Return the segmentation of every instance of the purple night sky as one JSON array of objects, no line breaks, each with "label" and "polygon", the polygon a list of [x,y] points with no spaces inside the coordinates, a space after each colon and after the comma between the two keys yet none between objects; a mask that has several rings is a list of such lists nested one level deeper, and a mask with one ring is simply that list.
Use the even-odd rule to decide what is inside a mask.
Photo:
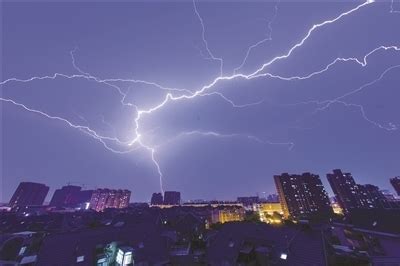
[{"label": "purple night sky", "polygon": [[[131,189],[133,201],[149,201],[151,193],[160,191],[158,170],[151,157],[151,149],[162,173],[164,189],[181,191],[183,199],[233,199],[238,196],[275,193],[273,174],[312,172],[320,175],[327,189],[326,173],[336,168],[351,172],[357,182],[374,184],[390,190],[389,178],[400,175],[400,1],[393,0],[367,4],[362,1],[308,2],[268,1],[196,2],[197,14],[192,1],[108,2],[2,2],[2,18],[1,99],[1,187],[0,202],[7,202],[20,181],[46,182],[51,188],[50,193],[68,182],[85,183],[87,188],[106,187]],[[222,60],[222,76],[230,78],[216,82],[202,93],[192,94],[213,83],[220,74]],[[332,21],[312,29],[312,25]],[[270,61],[274,61],[260,71],[255,72]],[[231,78],[235,71],[243,77]],[[50,79],[55,73],[63,74]],[[286,57],[275,61],[276,56]]]}]

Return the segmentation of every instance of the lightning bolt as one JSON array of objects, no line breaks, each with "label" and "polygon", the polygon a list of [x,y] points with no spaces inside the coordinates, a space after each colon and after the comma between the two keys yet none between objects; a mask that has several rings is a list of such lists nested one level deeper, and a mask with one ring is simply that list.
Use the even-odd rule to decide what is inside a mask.
[{"label": "lightning bolt", "polygon": [[267,23],[268,32],[266,37],[262,39],[250,46],[249,47],[247,50],[244,58],[239,66],[235,68],[233,73],[235,74],[245,65],[248,58],[252,50],[265,43],[272,40],[272,34],[273,28],[272,30],[272,25],[276,18],[278,14],[278,6],[281,0],[278,0],[275,5],[274,8],[274,12],[272,17]]},{"label": "lightning bolt", "polygon": [[396,0],[391,0],[390,11],[390,13],[400,13],[400,10],[395,10],[394,5],[394,1]]},{"label": "lightning bolt", "polygon": [[214,55],[210,49],[208,43],[208,42],[205,36],[205,27],[203,19],[198,11],[195,0],[193,0],[193,5],[194,11],[201,25],[202,31],[202,39],[204,46],[205,50],[207,51],[208,57],[207,59],[209,59],[220,62],[219,63],[220,71],[220,76],[224,75],[223,74],[223,59],[215,56]]},{"label": "lightning bolt", "polygon": [[364,119],[365,120],[371,124],[377,127],[385,130],[390,131],[398,130],[398,126],[391,122],[388,123],[388,125],[383,125],[371,119],[367,116],[363,106],[359,104],[349,103],[344,102],[342,101],[338,101],[339,100],[335,101],[335,103],[339,103],[344,105],[347,107],[353,107],[358,108],[361,114]]},{"label": "lightning bolt", "polygon": [[132,106],[132,103],[125,103],[125,99],[128,93],[122,91],[122,89],[114,84],[113,83],[121,82],[124,83],[136,83],[143,84],[156,87],[158,89],[168,91],[175,91],[183,93],[190,93],[190,90],[185,89],[173,88],[165,87],[157,83],[149,81],[136,79],[123,79],[119,78],[107,79],[101,79],[97,77],[92,75],[89,73],[82,70],[77,66],[74,54],[78,49],[77,47],[70,52],[73,68],[83,76],[76,75],[68,78],[80,77],[96,81],[96,82],[105,84],[117,90],[122,97],[121,103],[125,106]]},{"label": "lightning bolt", "polygon": [[[73,79],[84,79],[106,85],[116,90],[121,95],[121,105],[132,107],[136,110],[136,115],[133,120],[134,124],[134,135],[132,139],[128,141],[122,141],[115,137],[111,137],[103,136],[87,126],[83,126],[75,124],[64,118],[50,115],[42,111],[30,108],[23,104],[10,99],[0,98],[1,101],[13,104],[27,111],[38,114],[52,120],[56,120],[81,131],[98,141],[108,150],[115,153],[127,153],[139,147],[143,148],[149,152],[153,163],[156,167],[159,177],[161,191],[164,192],[163,185],[163,174],[159,163],[156,157],[156,147],[143,142],[140,124],[142,120],[146,115],[150,115],[155,112],[164,107],[169,103],[184,100],[189,100],[198,97],[217,95],[218,96],[235,108],[243,108],[260,104],[264,101],[240,105],[235,103],[221,93],[213,91],[209,92],[217,83],[237,79],[244,79],[248,80],[261,77],[265,77],[276,78],[284,80],[300,80],[307,79],[325,72],[338,62],[355,62],[363,67],[367,64],[367,58],[376,51],[393,49],[397,51],[400,49],[396,46],[381,46],[376,48],[370,52],[361,60],[354,58],[338,58],[322,69],[303,76],[282,77],[282,76],[265,72],[267,68],[276,62],[288,58],[309,39],[313,32],[323,27],[334,23],[368,5],[375,1],[369,0],[347,11],[340,14],[332,19],[315,24],[308,30],[303,38],[289,49],[286,53],[275,57],[263,64],[257,69],[251,73],[247,74],[237,72],[245,63],[250,52],[259,45],[263,44],[262,40],[249,48],[241,65],[236,69],[233,75],[223,76],[223,62],[222,58],[215,57],[209,48],[208,43],[205,37],[205,29],[204,22],[197,8],[195,0],[193,3],[194,12],[199,20],[202,28],[202,38],[204,46],[209,58],[219,62],[220,66],[220,75],[211,82],[194,91],[193,90],[165,87],[157,83],[138,79],[104,78],[99,78],[83,70],[77,66],[74,54],[78,49],[71,51],[72,63],[73,67],[79,74],[68,75],[61,73],[56,73],[52,75],[25,79],[11,78],[0,82],[2,86],[12,82],[21,82],[26,83],[38,80],[54,80],[58,78]],[[116,83],[138,83],[143,84],[157,88],[166,92],[164,99],[148,109],[142,109],[126,100],[128,92],[121,89]],[[294,144],[290,142],[277,143],[263,140],[255,136],[238,134],[226,134],[210,131],[205,132],[197,131],[179,133],[178,137],[196,135],[223,138],[243,138],[263,144],[282,145],[287,145],[291,150]],[[344,103],[341,99],[351,94],[347,94],[327,102],[326,109],[330,104],[337,103],[345,104],[347,106],[356,107],[360,109],[365,119],[366,117],[363,107],[353,104]],[[270,34],[269,37],[272,37],[272,24],[277,14],[279,1],[275,7],[275,12],[273,17],[268,24]],[[117,150],[109,146],[108,142],[127,147],[127,150]],[[363,89],[353,90],[353,94]]]},{"label": "lightning bolt", "polygon": [[363,85],[356,89],[346,93],[332,100],[324,101],[328,103],[323,107],[320,109],[323,110],[329,107],[329,105],[338,101],[344,98],[359,92],[372,85],[383,79],[382,78],[387,74],[387,73],[394,69],[396,69],[400,67],[400,65],[395,65],[388,68],[379,75],[379,77]]},{"label": "lightning bolt", "polygon": [[359,104],[350,103],[343,101],[343,99],[354,94],[358,93],[375,84],[384,78],[387,73],[396,69],[400,68],[400,65],[395,65],[386,69],[376,78],[364,84],[359,87],[344,94],[333,99],[327,100],[314,100],[306,101],[290,104],[282,104],[285,106],[289,106],[304,105],[313,104],[321,106],[316,108],[312,114],[313,116],[319,112],[327,110],[331,105],[335,104],[339,104],[343,105],[347,107],[355,108],[359,110],[361,115],[365,121],[381,129],[389,131],[394,131],[399,129],[397,125],[392,122],[389,122],[388,125],[383,125],[380,123],[369,118],[366,113],[364,106]]},{"label": "lightning bolt", "polygon": [[209,92],[211,93],[201,94],[198,96],[210,96],[215,95],[221,98],[230,105],[234,108],[245,108],[253,106],[259,105],[265,102],[265,100],[262,100],[250,103],[242,104],[238,104],[236,103],[232,100],[227,97],[223,94],[219,92]]},{"label": "lightning bolt", "polygon": [[163,146],[180,138],[190,136],[195,136],[212,137],[226,139],[237,138],[241,139],[245,139],[262,144],[275,145],[281,145],[288,146],[289,151],[290,150],[296,145],[292,142],[274,142],[267,140],[263,140],[253,135],[238,134],[238,133],[225,134],[213,131],[202,131],[194,130],[192,131],[182,132],[173,138],[159,146]]},{"label": "lightning bolt", "polygon": [[268,77],[282,80],[286,81],[299,80],[305,80],[321,74],[329,70],[330,68],[338,63],[343,62],[353,62],[361,66],[362,67],[364,67],[368,65],[368,60],[367,62],[368,57],[381,50],[385,50],[385,51],[389,50],[400,51],[400,47],[394,45],[390,46],[386,46],[382,45],[382,46],[377,47],[372,50],[365,55],[362,60],[358,60],[360,59],[354,57],[344,58],[337,58],[323,68],[319,70],[315,71],[303,76],[293,76],[285,77],[283,76],[270,73],[265,73],[261,74],[253,75],[250,79],[262,77]]},{"label": "lightning bolt", "polygon": [[[154,158],[155,149],[150,147],[143,144],[140,139],[139,127],[140,121],[144,115],[148,115],[152,113],[165,106],[168,102],[172,101],[176,101],[184,99],[192,99],[198,96],[204,95],[205,92],[211,88],[216,84],[221,81],[225,81],[234,79],[239,78],[250,79],[255,77],[267,67],[277,61],[288,58],[297,48],[302,46],[315,30],[326,25],[331,24],[369,4],[373,2],[372,0],[368,0],[352,9],[343,13],[331,20],[327,20],[323,22],[318,24],[314,24],[301,41],[292,46],[286,54],[279,56],[275,57],[266,63],[265,63],[258,69],[252,73],[247,75],[241,73],[228,76],[220,76],[216,78],[210,83],[197,90],[189,95],[185,94],[175,97],[171,93],[167,93],[166,96],[162,102],[149,109],[145,110],[138,110],[137,117],[135,118],[136,130],[136,138],[128,145],[132,145],[138,143],[143,146],[147,147],[147,149],[151,151],[153,161],[157,167],[158,171],[160,168],[158,162]],[[160,180],[162,180],[162,174],[160,170],[159,172]],[[197,11],[196,6],[194,1],[195,12]],[[203,39],[207,45],[207,42],[204,37]],[[203,23],[203,21],[199,15],[198,16]],[[204,30],[204,25],[202,22],[203,28]],[[160,181],[160,187],[162,184]]]},{"label": "lightning bolt", "polygon": [[330,105],[334,104],[335,103],[339,103],[344,105],[348,107],[355,107],[359,109],[361,113],[363,118],[368,122],[382,129],[384,129],[390,131],[397,130],[398,128],[396,125],[391,122],[389,122],[388,126],[381,125],[381,124],[368,118],[365,111],[363,106],[358,104],[348,103],[347,103],[341,100],[349,96],[357,93],[373,85],[383,79],[386,74],[392,70],[400,68],[400,65],[396,65],[388,68],[379,75],[379,77],[367,83],[366,83],[358,88],[344,94],[331,100],[327,100],[322,102],[320,102],[320,104],[324,104],[323,106],[316,109],[315,113],[319,111],[323,111],[330,107]]},{"label": "lightning bolt", "polygon": [[155,111],[161,108],[171,101],[176,101],[184,99],[192,99],[198,96],[204,95],[208,90],[215,86],[218,82],[223,81],[227,81],[239,78],[248,79],[256,78],[266,74],[261,73],[265,68],[280,60],[288,58],[296,49],[302,46],[315,30],[326,25],[331,24],[352,13],[369,4],[374,2],[373,0],[369,0],[346,12],[341,13],[340,15],[335,18],[331,20],[327,20],[323,22],[318,24],[314,24],[309,30],[306,35],[301,41],[292,46],[286,54],[275,57],[266,63],[265,63],[258,69],[252,73],[248,74],[244,74],[240,73],[228,76],[220,76],[216,78],[210,83],[190,94],[185,94],[177,96],[172,95],[171,93],[167,93],[163,101],[157,105],[147,110],[140,110],[138,113],[139,120],[142,115],[146,114],[150,114]]},{"label": "lightning bolt", "polygon": [[103,136],[94,130],[89,127],[76,124],[64,118],[57,116],[50,115],[45,112],[35,109],[28,107],[21,103],[15,101],[11,99],[3,98],[1,96],[0,101],[10,103],[27,111],[40,115],[49,119],[58,121],[63,123],[67,125],[72,128],[77,129],[88,135],[98,141],[108,150],[112,152],[121,154],[128,153],[134,150],[134,148],[131,148],[125,151],[118,150],[114,149],[107,144],[107,141],[110,141],[119,145],[126,147],[129,142],[122,141],[115,137],[111,137]]}]

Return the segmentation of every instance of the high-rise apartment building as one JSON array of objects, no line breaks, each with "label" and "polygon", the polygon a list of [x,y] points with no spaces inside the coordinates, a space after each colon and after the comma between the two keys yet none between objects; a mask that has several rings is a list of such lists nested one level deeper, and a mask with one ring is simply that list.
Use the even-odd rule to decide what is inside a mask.
[{"label": "high-rise apartment building", "polygon": [[366,208],[382,208],[389,207],[388,205],[388,201],[385,196],[376,185],[366,184],[364,185],[360,185],[359,184],[362,195],[363,206]]},{"label": "high-rise apartment building", "polygon": [[162,193],[153,193],[152,196],[151,201],[151,205],[162,205],[163,203],[163,197]]},{"label": "high-rise apartment building", "polygon": [[400,176],[396,177],[392,178],[391,177],[390,182],[395,190],[398,196],[400,196]]},{"label": "high-rise apartment building", "polygon": [[105,189],[98,189],[94,191],[93,192],[90,202],[90,208],[96,211],[103,211],[104,209],[111,208],[124,208],[128,207],[131,194],[132,193],[128,190]]},{"label": "high-rise apartment building", "polygon": [[66,207],[79,207],[88,202],[90,202],[93,191],[94,190],[80,190],[83,189],[79,186],[66,185],[68,186],[64,186],[60,189],[57,189],[54,193],[49,205],[53,207],[59,207],[57,208]]},{"label": "high-rise apartment building", "polygon": [[180,205],[181,200],[181,196],[180,192],[174,191],[165,191],[164,196],[164,204],[167,205]]},{"label": "high-rise apartment building", "polygon": [[325,217],[332,215],[332,210],[329,199],[320,179],[318,175],[308,173],[304,173],[300,175],[284,173],[283,174],[274,176],[274,178],[284,216],[296,218],[316,216]]},{"label": "high-rise apartment building", "polygon": [[50,202],[49,206],[60,207],[64,207],[71,206],[76,202],[75,198],[77,194],[81,191],[81,187],[80,186],[76,186],[68,185],[69,186],[64,186],[60,189],[56,189]]},{"label": "high-rise apartment building", "polygon": [[340,169],[336,169],[331,173],[327,174],[327,178],[338,202],[338,203],[345,213],[348,213],[350,209],[357,208],[362,208],[366,206],[365,199],[364,201],[363,196],[362,187],[355,182],[351,174],[352,173],[343,173]]},{"label": "high-rise apartment building", "polygon": [[351,209],[374,208],[397,208],[398,204],[397,205],[395,201],[391,202],[377,186],[369,184],[362,185],[356,183],[350,173],[342,173],[342,170],[337,169],[332,171],[334,172],[326,175],[330,184],[337,200],[344,213],[349,213]]},{"label": "high-rise apartment building", "polygon": [[30,182],[21,182],[14,193],[9,203],[10,207],[22,206],[37,205],[42,205],[46,197],[49,190],[49,187],[43,184]]}]

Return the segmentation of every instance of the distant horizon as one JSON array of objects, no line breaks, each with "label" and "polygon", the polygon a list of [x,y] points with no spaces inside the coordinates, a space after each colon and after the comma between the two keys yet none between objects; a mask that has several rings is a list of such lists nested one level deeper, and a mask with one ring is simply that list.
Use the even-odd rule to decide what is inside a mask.
[{"label": "distant horizon", "polygon": [[[231,198],[211,198],[198,198],[184,199],[184,191],[178,191],[181,193],[181,198],[183,202],[198,200],[211,201],[215,200],[230,201],[236,201],[238,197],[246,197],[257,196],[261,199],[265,198],[263,196],[264,192],[257,192],[253,194],[250,193],[246,195],[238,195]],[[134,191],[128,188],[118,187],[100,187],[92,188],[84,187],[78,184],[74,183],[69,185],[80,186],[84,190],[107,189],[127,189],[131,191],[131,198],[130,203],[149,203],[152,195],[151,193],[148,200],[135,201],[134,195]],[[336,197],[332,191],[332,189],[327,181],[326,174],[324,176],[325,178],[318,174],[321,180],[327,193],[329,198]],[[390,181],[391,178],[395,178],[397,176],[394,176],[387,179],[389,185],[388,188],[378,186],[380,190],[384,190],[388,191],[396,197],[397,197],[397,194],[393,187],[391,186]],[[49,192],[45,200],[44,205],[49,203],[53,195],[55,190],[62,187],[53,188],[49,185]],[[343,173],[351,173],[356,183],[362,185],[369,184],[376,185],[371,183],[359,183],[358,181],[350,171],[346,171],[342,169]],[[275,187],[275,191],[270,193],[265,193],[265,196],[274,195],[278,195]],[[316,174],[316,173],[309,171],[299,173],[287,173],[290,174],[296,174],[309,173]],[[3,200],[0,204],[7,204],[10,200],[9,198],[7,202]],[[26,180],[20,182],[31,182],[33,181]],[[179,190],[165,190],[168,191],[177,191]],[[41,183],[47,186],[49,184]],[[160,193],[156,191],[152,193]],[[283,172],[279,174],[286,173],[287,172]],[[334,169],[340,169],[339,167]],[[68,184],[62,185],[67,186]],[[11,198],[12,193],[9,197]]]}]

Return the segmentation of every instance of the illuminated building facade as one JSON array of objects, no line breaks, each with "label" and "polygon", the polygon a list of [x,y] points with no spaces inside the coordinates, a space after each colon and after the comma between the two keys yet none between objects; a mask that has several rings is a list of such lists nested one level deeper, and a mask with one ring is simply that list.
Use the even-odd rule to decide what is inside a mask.
[{"label": "illuminated building facade", "polygon": [[267,203],[263,203],[257,204],[257,210],[260,214],[263,213],[270,215],[271,215],[275,212],[283,215],[283,213],[282,206],[280,202],[265,202]]},{"label": "illuminated building facade", "polygon": [[260,221],[266,222],[272,219],[268,219],[276,214],[283,215],[283,211],[280,202],[266,202],[268,203],[263,203],[257,204],[257,209],[260,219]]},{"label": "illuminated building facade", "polygon": [[236,221],[242,221],[244,220],[245,212],[244,208],[240,207],[232,207],[230,208],[216,208],[211,211],[211,223],[222,223]]},{"label": "illuminated building facade", "polygon": [[116,258],[116,264],[119,265],[123,266],[128,265],[133,265],[133,249],[130,247],[120,247],[118,250]]},{"label": "illuminated building facade", "polygon": [[337,202],[335,202],[331,204],[331,206],[333,210],[334,213],[336,214],[343,215],[343,210]]},{"label": "illuminated building facade", "polygon": [[390,182],[391,184],[395,190],[398,196],[400,196],[400,176],[392,178],[391,177]]},{"label": "illuminated building facade", "polygon": [[43,184],[30,182],[21,182],[14,193],[9,203],[9,207],[25,206],[36,205],[42,205],[46,197],[49,190],[49,187]]},{"label": "illuminated building facade", "polygon": [[107,208],[124,208],[128,207],[129,202],[131,194],[132,193],[128,190],[124,190],[104,189],[98,189],[93,192],[90,202],[90,208],[96,211],[102,211]]},{"label": "illuminated building facade", "polygon": [[384,194],[377,186],[369,184],[361,185],[356,183],[350,173],[343,173],[338,169],[333,171],[333,174],[328,174],[327,177],[329,182],[341,208],[342,208],[344,213],[349,213],[350,209],[373,208],[398,208],[398,204],[389,200]]},{"label": "illuminated building facade", "polygon": [[387,205],[387,200],[383,193],[380,191],[379,187],[370,184],[366,184],[364,185],[360,185],[360,189],[362,194],[363,207],[364,206],[367,208],[385,208],[388,204]]},{"label": "illuminated building facade", "polygon": [[365,200],[363,200],[362,189],[354,180],[351,173],[343,173],[340,169],[336,169],[331,173],[327,174],[327,178],[333,191],[338,202],[344,213],[348,213],[350,209],[355,208],[360,208],[365,207]]},{"label": "illuminated building facade", "polygon": [[308,173],[304,173],[300,175],[291,175],[287,173],[282,173],[284,174],[274,176],[274,178],[283,214],[285,218],[291,217],[293,218],[297,218],[313,216],[328,216],[332,213],[332,209],[330,205],[329,199],[320,179],[318,175]]}]

